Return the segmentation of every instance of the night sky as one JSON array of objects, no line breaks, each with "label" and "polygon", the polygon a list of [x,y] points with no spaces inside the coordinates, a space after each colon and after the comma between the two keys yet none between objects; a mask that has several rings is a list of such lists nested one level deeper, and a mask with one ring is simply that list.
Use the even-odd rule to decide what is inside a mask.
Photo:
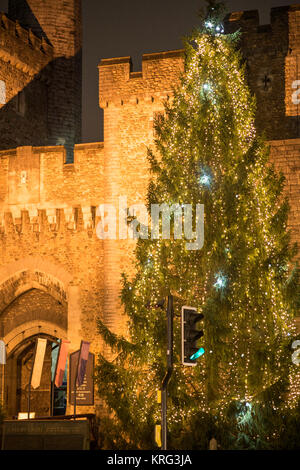
[{"label": "night sky", "polygon": [[[84,35],[83,46],[83,142],[95,142],[103,139],[100,111],[98,107],[98,71],[97,66],[101,58],[106,58],[124,56],[132,56],[134,70],[141,70],[141,57],[143,53],[149,53],[182,48],[181,38],[197,25],[197,12],[204,4],[204,0],[83,0],[83,31]],[[269,11],[271,7],[288,5],[298,2],[279,0],[227,0],[228,11],[250,10],[259,9],[261,24],[269,23]],[[7,1],[0,0],[0,10],[6,11]]]}]

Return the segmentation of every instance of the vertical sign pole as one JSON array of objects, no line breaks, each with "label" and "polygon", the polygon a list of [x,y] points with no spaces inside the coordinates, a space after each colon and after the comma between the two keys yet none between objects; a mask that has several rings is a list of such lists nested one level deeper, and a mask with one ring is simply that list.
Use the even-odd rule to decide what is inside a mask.
[{"label": "vertical sign pole", "polygon": [[38,339],[36,339],[35,346],[34,354],[33,355],[33,359],[30,376],[28,386],[28,420],[30,419],[30,415],[31,397],[31,383],[33,371],[36,355],[37,349]]},{"label": "vertical sign pole", "polygon": [[54,379],[52,380],[51,389],[51,403],[50,416],[52,417],[54,416],[53,412],[54,414],[54,391],[55,393],[54,384]]},{"label": "vertical sign pole", "polygon": [[31,380],[28,385],[28,421],[30,418],[30,401],[31,385]]},{"label": "vertical sign pole", "polygon": [[5,370],[6,358],[6,346],[3,340],[0,340],[0,352],[1,380],[1,386],[0,384],[1,390],[0,389],[1,393],[0,405],[4,408],[5,398]]},{"label": "vertical sign pole", "polygon": [[[55,378],[56,378],[58,362],[60,354],[61,346],[62,342],[60,339],[60,342],[58,346],[59,347],[56,363],[54,374],[52,379],[51,390],[51,417],[55,416],[54,415],[54,402],[55,384]],[[52,350],[53,351],[57,348],[57,344]]]},{"label": "vertical sign pole", "polygon": [[2,376],[1,393],[1,404],[4,409],[5,393],[5,364],[2,364]]},{"label": "vertical sign pole", "polygon": [[74,410],[73,412],[74,416],[74,421],[76,418],[76,399],[77,389],[76,380],[77,382],[77,377],[75,377],[74,392]]},{"label": "vertical sign pole", "polygon": [[173,296],[169,294],[168,298],[167,313],[167,371],[164,378],[162,382],[161,392],[161,409],[162,431],[162,450],[167,450],[167,387],[171,377],[173,370],[173,318],[174,314],[173,305]]},{"label": "vertical sign pole", "polygon": [[74,390],[74,421],[76,418],[76,404],[77,386],[77,381],[78,375],[79,363],[81,354],[82,344],[83,342],[81,341],[80,347],[79,351],[77,364],[75,377]]}]

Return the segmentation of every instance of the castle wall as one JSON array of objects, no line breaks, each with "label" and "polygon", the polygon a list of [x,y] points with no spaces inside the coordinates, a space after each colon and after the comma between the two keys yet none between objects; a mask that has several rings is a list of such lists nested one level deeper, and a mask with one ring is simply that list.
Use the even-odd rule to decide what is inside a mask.
[{"label": "castle wall", "polygon": [[12,21],[4,14],[0,12],[0,80],[5,91],[0,102],[0,149],[6,149],[28,144],[33,145],[44,145],[48,138],[47,97],[47,86],[45,69],[53,57],[53,48],[44,41],[37,37],[31,32],[23,28],[17,23]]},{"label": "castle wall", "polygon": [[[163,101],[172,95],[172,86],[177,84],[180,72],[183,68],[184,60],[182,51],[173,51],[168,53],[143,55],[142,72],[131,72],[131,63],[129,57],[102,60],[99,66],[99,91],[100,105],[104,110],[104,135],[105,179],[107,200],[115,205],[119,195],[129,195],[129,202],[134,199],[144,201],[149,176],[145,148],[153,143],[153,115],[163,110]],[[272,36],[268,27],[266,33],[257,30],[258,16],[251,13],[246,17],[247,25],[247,36],[256,53],[248,53],[249,60],[253,59],[255,68],[248,70],[249,81],[253,91],[257,91],[258,101],[258,129],[260,133],[265,131],[269,136],[285,136],[287,132],[291,135],[299,136],[290,121],[291,107],[285,105],[285,97],[290,89],[286,84],[300,77],[285,66],[286,51],[274,50],[270,52],[272,40],[277,46],[276,37]],[[124,270],[130,272],[132,256],[128,243],[118,241],[104,241],[105,271],[106,278],[105,282],[104,313],[108,325],[117,331],[121,326],[118,313],[121,309],[119,297],[120,285],[116,281]],[[277,169],[285,174],[287,179],[285,193],[289,196],[291,207],[289,226],[292,230],[292,241],[300,242],[298,201],[299,195],[299,170],[298,165],[300,145],[300,138],[271,141],[271,158]],[[271,64],[276,82],[276,91],[274,83],[273,93],[267,97],[259,93],[259,82],[254,82],[254,76],[264,62]],[[273,33],[280,37],[284,33],[280,27],[287,30],[287,24],[273,11],[272,21]],[[289,13],[291,22],[297,20],[298,11],[296,7]],[[287,44],[291,44],[296,31],[287,38]],[[281,92],[278,88],[278,84],[283,85]],[[261,54],[263,58],[262,62],[258,63]],[[293,109],[296,116],[296,124],[299,116]],[[288,75],[285,82],[285,70]]]},{"label": "castle wall", "polygon": [[48,140],[43,145],[65,145],[67,152],[67,157],[70,162],[73,157],[73,147],[75,143],[80,143],[81,137],[81,118],[82,112],[81,108],[82,80],[82,34],[81,11],[81,0],[69,0],[65,1],[59,0],[9,0],[9,16],[13,19],[18,20],[23,27],[30,28],[39,37],[53,46],[54,55],[50,70],[46,70],[49,81],[48,96]]},{"label": "castle wall", "polygon": [[292,242],[297,242],[300,248],[300,138],[297,139],[282,140],[270,141],[270,148],[271,152],[270,154],[271,160],[274,164],[278,172],[282,172],[286,179],[284,192],[286,196],[288,196],[290,206],[289,225],[289,229],[291,230]]},{"label": "castle wall", "polygon": [[280,139],[291,139],[300,137],[300,113],[299,104],[293,103],[292,94],[296,91],[292,84],[300,78],[300,5],[294,5],[271,9],[271,25],[259,26],[259,18],[257,10],[242,12],[234,12],[227,17],[226,26],[226,32],[242,31],[240,46],[246,65],[246,69],[249,85],[257,100],[257,112],[256,123],[259,130],[265,132],[267,138],[271,140]]},{"label": "castle wall", "polygon": [[[100,106],[104,108],[104,130],[105,188],[106,202],[118,208],[120,196],[127,196],[127,207],[133,204],[144,203],[146,199],[149,176],[149,167],[147,159],[147,147],[153,143],[153,121],[155,113],[163,111],[163,103],[172,93],[172,87],[178,81],[179,71],[183,70],[182,51],[173,51],[165,53],[143,55],[142,72],[131,73],[131,63],[129,57],[125,58],[102,60],[99,67],[100,79],[100,90],[99,94]],[[122,331],[124,325],[120,319],[121,306],[119,297],[120,287],[120,273],[125,272],[132,272],[133,251],[135,244],[133,240],[118,240],[104,240],[105,278],[104,317],[108,326],[117,331]]]},{"label": "castle wall", "polygon": [[[90,341],[92,352],[103,351],[104,347],[98,334],[96,322],[98,315],[117,332],[126,331],[119,298],[122,272],[133,273],[135,241],[120,233],[120,202],[125,208],[145,201],[150,174],[147,158],[147,147],[152,146],[154,137],[153,121],[156,114],[163,111],[163,102],[169,99],[184,67],[183,50],[143,55],[142,72],[132,72],[130,57],[101,60],[99,67],[99,104],[104,110],[104,143],[75,145],[74,163],[65,163],[71,147],[77,138],[80,119],[79,76],[81,33],[77,26],[80,10],[80,1],[65,1],[65,11],[58,8],[58,0],[47,1],[28,0],[29,9],[25,10],[23,0],[10,3],[10,15],[19,18],[25,26],[31,26],[40,39],[22,28],[18,36],[14,33],[20,26],[4,18],[9,27],[0,27],[0,80],[9,77],[7,89],[8,102],[4,107],[6,113],[13,112],[14,97],[23,88],[32,94],[29,126],[13,119],[9,122],[0,119],[1,129],[7,129],[5,135],[9,144],[16,128],[15,144],[0,153],[0,312],[7,312],[7,321],[3,315],[0,333],[12,348],[16,346],[15,334],[44,333],[70,339],[73,351],[78,349],[81,338]],[[248,83],[257,95],[258,114],[257,123],[260,132],[265,130],[271,142],[271,158],[287,179],[285,190],[292,204],[289,224],[295,241],[300,242],[299,208],[300,158],[299,109],[290,101],[291,83],[298,79],[299,41],[299,6],[288,9],[273,9],[271,27],[259,27],[257,12],[235,13],[229,18],[227,27],[233,30],[240,26],[246,31],[240,46],[247,60]],[[117,209],[117,240],[99,240],[96,229],[99,219],[96,208],[102,203],[110,204]],[[31,308],[35,293],[23,296],[20,304],[9,307],[17,297],[36,288],[50,295],[64,307],[55,304],[53,317],[32,312],[27,318],[23,313]],[[35,139],[44,139],[49,122],[50,145],[42,146]],[[37,46],[20,48],[20,35]],[[36,311],[43,308],[43,294],[36,297]],[[23,128],[29,139],[17,145]],[[47,105],[49,121],[46,127],[44,118]],[[80,412],[92,411],[81,407]],[[64,141],[65,147],[55,145]],[[22,58],[22,51],[30,56]]]},{"label": "castle wall", "polygon": [[[102,348],[97,332],[96,323],[97,317],[103,315],[104,275],[104,257],[103,242],[98,238],[95,230],[98,220],[95,207],[104,201],[103,158],[103,143],[76,145],[74,164],[65,164],[65,149],[61,147],[35,148],[27,147],[0,153],[1,194],[0,199],[0,296],[1,311],[0,334],[9,345],[8,352],[12,350],[17,338],[22,339],[21,331],[25,329],[25,334],[44,333],[59,337],[67,337],[71,343],[71,352],[78,349],[82,338],[91,342],[91,352],[96,353]],[[39,303],[42,309],[43,298],[38,294],[39,301],[33,305],[31,295],[22,295],[32,289],[43,291],[59,301],[67,310],[67,318],[62,317],[59,306],[49,316],[45,310],[39,317]],[[10,309],[11,303],[21,295],[23,305],[16,305],[15,309]],[[93,411],[92,407],[80,407],[80,413]],[[25,316],[21,313],[27,309],[29,313]]]}]

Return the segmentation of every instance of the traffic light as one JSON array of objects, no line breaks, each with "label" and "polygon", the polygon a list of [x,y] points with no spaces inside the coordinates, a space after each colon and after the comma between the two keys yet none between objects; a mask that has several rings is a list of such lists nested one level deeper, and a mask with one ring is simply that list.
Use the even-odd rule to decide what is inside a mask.
[{"label": "traffic light", "polygon": [[196,360],[205,353],[204,348],[197,346],[198,341],[203,335],[203,330],[198,329],[198,324],[204,317],[204,315],[198,313],[196,308],[186,306],[182,307],[181,320],[182,342],[182,365],[193,366],[197,364]]}]

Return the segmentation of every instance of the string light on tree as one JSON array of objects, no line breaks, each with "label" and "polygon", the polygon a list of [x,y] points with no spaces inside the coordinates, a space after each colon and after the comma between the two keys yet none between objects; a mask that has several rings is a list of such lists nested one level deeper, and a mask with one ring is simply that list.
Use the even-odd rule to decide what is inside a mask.
[{"label": "string light on tree", "polygon": [[[150,448],[151,424],[159,418],[154,390],[159,387],[165,371],[165,316],[160,309],[151,307],[171,292],[179,293],[174,306],[176,315],[183,305],[193,305],[204,314],[206,332],[201,345],[207,353],[203,355],[201,365],[188,372],[175,361],[174,370],[175,386],[169,390],[170,436],[184,436],[195,449],[203,445],[189,431],[212,421],[221,429],[233,405],[236,410],[233,434],[238,435],[237,417],[242,410],[243,426],[259,426],[259,420],[252,419],[258,409],[268,411],[273,402],[284,403],[275,415],[296,408],[300,392],[300,379],[295,379],[295,369],[300,367],[292,363],[290,345],[295,335],[294,317],[296,313],[299,294],[298,271],[290,269],[295,255],[286,232],[288,212],[282,197],[282,181],[269,165],[267,145],[255,135],[255,102],[250,92],[237,48],[237,34],[223,36],[222,31],[222,3],[209,1],[208,13],[199,29],[194,31],[185,41],[185,72],[172,99],[165,104],[165,112],[157,128],[156,141],[148,153],[153,178],[148,188],[148,204],[205,202],[205,244],[200,252],[188,251],[184,240],[176,239],[166,240],[137,240],[135,274],[131,269],[123,278],[122,302],[128,321],[127,338],[117,336],[99,321],[99,330],[104,340],[116,353],[113,361],[101,356],[95,374],[99,392],[113,413],[103,432],[112,445],[119,448]],[[174,321],[175,345],[180,343],[180,329]],[[253,446],[253,435],[249,431],[248,440]],[[175,438],[170,444],[175,449],[178,443]]]},{"label": "string light on tree", "polygon": [[217,101],[213,84],[209,82],[205,82],[201,88],[200,97],[205,100],[210,100],[213,105],[217,106]]},{"label": "string light on tree", "polygon": [[220,273],[215,276],[216,280],[214,286],[218,291],[218,289],[222,289],[226,287],[227,282],[227,278],[221,273]]},{"label": "string light on tree", "polygon": [[211,89],[211,85],[209,83],[205,83],[203,86],[203,89],[206,91],[210,91]]},{"label": "string light on tree", "polygon": [[224,33],[224,29],[223,25],[217,24],[212,23],[214,22],[208,21],[205,24],[206,28],[211,31],[211,32],[216,34],[217,36]]},{"label": "string light on tree", "polygon": [[205,187],[210,187],[212,180],[212,179],[211,175],[204,171],[202,171],[202,173],[199,179],[199,180],[200,185],[207,186]]}]

